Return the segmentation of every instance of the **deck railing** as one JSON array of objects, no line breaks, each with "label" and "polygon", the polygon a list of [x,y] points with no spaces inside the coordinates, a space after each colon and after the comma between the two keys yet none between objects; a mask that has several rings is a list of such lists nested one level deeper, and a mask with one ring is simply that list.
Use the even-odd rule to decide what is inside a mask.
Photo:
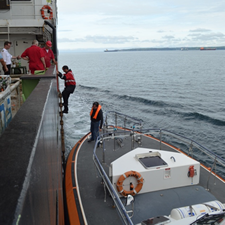
[{"label": "deck railing", "polygon": [[[143,130],[143,135],[146,133],[154,135],[155,133],[158,137],[160,142],[160,149],[162,149],[162,143],[166,142],[178,148],[180,150],[182,145],[182,151],[194,159],[195,159],[201,162],[204,162],[204,164],[207,164],[207,167],[211,167],[211,172],[213,172],[213,169],[215,174],[219,172],[220,174],[225,176],[225,159],[224,159],[220,156],[216,154],[194,140],[190,138],[175,133],[165,129],[147,129]],[[216,171],[216,165],[220,166],[220,170],[221,171]],[[168,142],[168,138],[165,137],[169,137],[170,140]],[[175,144],[176,141],[180,141],[176,143]]]},{"label": "deck railing", "polygon": [[[106,113],[103,129],[103,134],[99,136],[95,144],[94,150],[93,157],[94,162],[104,182],[104,184],[107,188],[115,204],[124,223],[125,224],[133,224],[130,218],[127,213],[125,208],[113,186],[102,165],[102,163],[105,163],[105,148],[104,144],[107,139],[114,139],[114,148],[118,143],[118,139],[127,137],[131,137],[131,151],[134,147],[134,138],[140,146],[142,141],[142,136],[150,135],[158,139],[159,145],[159,149],[162,149],[162,145],[167,143],[173,146],[179,150],[182,148],[182,152],[199,161],[204,161],[204,164],[209,167],[211,166],[207,186],[209,183],[210,176],[213,171],[215,175],[218,172],[220,176],[225,176],[225,159],[224,159],[192,139],[175,133],[168,130],[155,128],[153,129],[143,129],[143,121],[123,114],[112,111]],[[96,151],[98,143],[103,144],[103,158],[101,163],[98,157]],[[118,128],[123,128],[123,130],[118,130]],[[219,169],[217,172],[216,170],[218,165]],[[109,118],[110,115],[114,118]]]},{"label": "deck railing", "polygon": [[129,225],[133,225],[133,224],[131,220],[126,211],[126,210],[119,197],[112,185],[110,180],[107,175],[98,158],[96,154],[96,153],[97,141],[95,145],[93,159],[97,169],[104,182],[104,184],[107,188],[111,196],[114,203],[118,210],[119,214],[120,215],[122,220],[124,224]]}]

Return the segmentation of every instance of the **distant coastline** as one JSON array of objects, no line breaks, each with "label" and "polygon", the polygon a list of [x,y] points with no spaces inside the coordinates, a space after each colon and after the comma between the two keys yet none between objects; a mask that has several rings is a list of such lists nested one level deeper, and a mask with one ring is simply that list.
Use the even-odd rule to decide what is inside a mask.
[{"label": "distant coastline", "polygon": [[198,50],[225,50],[225,46],[220,46],[216,47],[175,47],[171,48],[167,47],[161,48],[138,48],[122,49],[107,49],[103,51],[105,52],[110,52],[127,51],[183,51],[196,50],[200,51]]}]

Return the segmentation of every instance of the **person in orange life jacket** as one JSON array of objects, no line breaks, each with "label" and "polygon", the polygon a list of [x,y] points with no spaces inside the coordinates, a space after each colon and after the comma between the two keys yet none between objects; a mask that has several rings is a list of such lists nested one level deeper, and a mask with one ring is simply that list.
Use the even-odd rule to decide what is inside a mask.
[{"label": "person in orange life jacket", "polygon": [[62,95],[64,103],[63,102],[64,108],[63,113],[68,113],[68,99],[71,93],[73,93],[76,87],[76,83],[73,72],[67,67],[69,66],[64,65],[62,68],[62,70],[66,73],[64,74],[63,74],[59,72],[57,74],[60,78],[65,80],[65,87],[62,93]]},{"label": "person in orange life jacket", "polygon": [[95,140],[96,142],[98,135],[99,137],[99,128],[100,130],[102,129],[103,119],[103,113],[101,107],[101,106],[98,102],[94,102],[90,113],[91,125],[90,129],[91,133],[91,138],[87,141],[90,142]]},{"label": "person in orange life jacket", "polygon": [[52,43],[51,41],[47,41],[45,44],[44,48],[42,49],[44,53],[44,55],[46,66],[48,69],[51,65],[51,60],[55,63],[53,64],[57,64],[57,63],[54,56],[52,49],[51,51]]}]

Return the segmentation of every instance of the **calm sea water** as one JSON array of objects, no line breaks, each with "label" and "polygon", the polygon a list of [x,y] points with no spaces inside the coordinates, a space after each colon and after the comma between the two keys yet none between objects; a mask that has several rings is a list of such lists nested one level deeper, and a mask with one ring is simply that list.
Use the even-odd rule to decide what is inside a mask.
[{"label": "calm sea water", "polygon": [[[76,53],[60,53],[59,58],[59,69],[64,65],[68,65],[74,73],[77,82],[77,86],[75,92],[69,99],[69,114],[65,115],[64,119],[65,123],[66,147],[67,154],[80,138],[90,130],[90,123],[89,112],[94,101],[99,101],[103,108],[104,113],[109,110],[119,111],[119,112],[142,119],[145,123],[145,127],[157,127],[167,129],[195,140],[217,154],[224,158],[225,150],[225,63],[225,51],[148,51],[146,52]],[[60,81],[60,89],[63,90],[63,81]]]}]

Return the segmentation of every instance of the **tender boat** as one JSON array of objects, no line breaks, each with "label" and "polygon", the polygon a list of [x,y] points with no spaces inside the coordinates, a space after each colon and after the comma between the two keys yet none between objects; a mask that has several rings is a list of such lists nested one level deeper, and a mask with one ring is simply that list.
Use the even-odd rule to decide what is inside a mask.
[{"label": "tender boat", "polygon": [[154,224],[184,225],[189,224],[225,224],[225,160],[195,141],[181,135],[162,129],[152,129],[144,128],[143,121],[117,112],[107,112],[101,134],[95,143],[89,141],[90,133],[86,134],[73,148],[68,156],[65,177],[65,185],[69,224],[139,224],[143,225]]}]

